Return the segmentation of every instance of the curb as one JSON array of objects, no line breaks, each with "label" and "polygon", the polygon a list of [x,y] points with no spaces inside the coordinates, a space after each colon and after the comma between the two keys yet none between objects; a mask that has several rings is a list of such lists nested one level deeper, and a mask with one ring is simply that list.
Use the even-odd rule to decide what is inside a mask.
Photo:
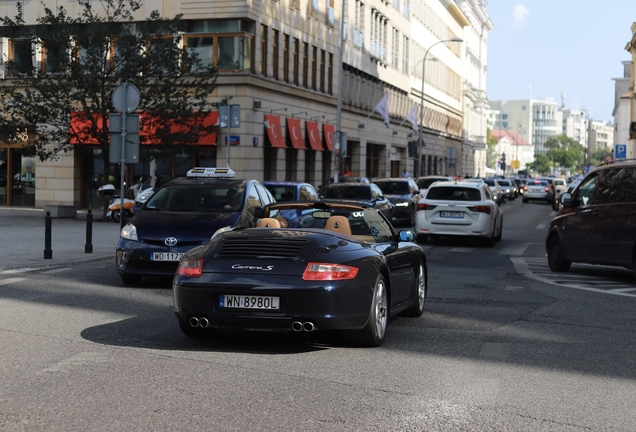
[{"label": "curb", "polygon": [[32,264],[16,265],[0,266],[0,273],[27,271],[34,271],[47,268],[62,267],[69,267],[82,264],[110,260],[114,260],[116,255],[112,254],[113,255],[104,255],[87,258],[76,259],[63,262],[40,264]]}]

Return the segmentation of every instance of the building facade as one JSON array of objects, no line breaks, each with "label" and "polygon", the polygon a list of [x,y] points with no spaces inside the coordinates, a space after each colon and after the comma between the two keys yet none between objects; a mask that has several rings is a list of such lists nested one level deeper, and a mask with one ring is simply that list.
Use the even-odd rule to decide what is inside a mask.
[{"label": "building facade", "polygon": [[[139,24],[155,9],[163,16],[182,14],[184,49],[197,51],[201,58],[218,66],[217,87],[209,100],[216,101],[231,97],[231,103],[240,106],[240,127],[230,130],[231,153],[225,146],[227,132],[220,130],[214,143],[201,143],[193,152],[171,159],[127,166],[127,180],[156,173],[162,182],[184,174],[192,166],[231,166],[238,176],[266,180],[304,181],[320,186],[346,165],[357,176],[375,177],[396,176],[404,169],[425,174],[475,174],[476,154],[485,143],[485,85],[487,32],[492,28],[484,1],[380,0],[347,0],[342,17],[342,3],[331,0],[226,1],[202,2],[149,1],[134,16]],[[0,205],[97,207],[102,203],[95,191],[104,178],[117,180],[118,166],[103,167],[100,152],[83,147],[45,163],[23,157],[21,150],[29,141],[28,131],[21,142],[0,143],[0,183],[6,177],[4,193],[0,192]],[[347,138],[338,159],[334,158],[333,136],[337,122],[338,97],[342,102],[339,123]],[[26,25],[33,25],[43,12],[42,3],[23,3]],[[414,107],[422,124],[424,143],[419,150],[412,144],[418,136],[408,118]],[[4,60],[15,58],[18,51],[7,33],[0,43]],[[16,16],[16,2],[0,6],[1,16]],[[375,108],[387,96],[388,125]],[[36,66],[45,68],[46,59],[37,49],[30,60]],[[30,164],[37,175],[34,181],[21,180]],[[3,85],[11,85],[10,71],[5,67],[0,76]],[[79,13],[79,5],[70,1],[64,5],[71,14]],[[344,39],[342,54],[342,76],[339,76],[340,34]],[[424,66],[423,58],[430,48],[430,57]],[[454,38],[465,39],[466,43],[449,42]],[[338,31],[342,19],[344,32]]]}]

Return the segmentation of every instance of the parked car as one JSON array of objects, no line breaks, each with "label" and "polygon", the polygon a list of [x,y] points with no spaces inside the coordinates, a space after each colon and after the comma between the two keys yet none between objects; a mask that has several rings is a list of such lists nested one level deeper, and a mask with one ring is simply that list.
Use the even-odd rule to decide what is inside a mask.
[{"label": "parked car", "polygon": [[430,185],[438,181],[454,181],[453,177],[447,176],[432,175],[430,176],[417,177],[416,182],[420,190],[420,194],[425,197],[426,192]]},{"label": "parked car", "polygon": [[324,188],[319,195],[320,199],[344,200],[367,204],[375,208],[382,212],[389,221],[391,221],[395,206],[383,193],[378,185],[371,183],[331,183]]},{"label": "parked car", "polygon": [[523,195],[525,191],[525,187],[527,183],[527,180],[523,178],[514,178],[510,180],[516,185],[518,195]]},{"label": "parked car", "polygon": [[318,198],[318,194],[314,187],[311,184],[302,182],[280,181],[264,181],[263,183],[268,190],[272,193],[277,202],[294,201],[316,201]]},{"label": "parked car", "polygon": [[549,266],[552,271],[559,272],[567,271],[573,263],[583,263],[620,266],[636,270],[636,217],[636,196],[635,192],[636,164],[633,160],[624,162],[616,161],[597,167],[588,174],[574,191],[561,193],[560,202],[563,206],[559,213],[551,222],[545,242]]},{"label": "parked car", "polygon": [[524,189],[524,194],[522,200],[523,203],[527,203],[531,200],[535,200],[544,201],[551,205],[553,198],[553,193],[551,188],[546,180],[534,179],[529,179]]},{"label": "parked car", "polygon": [[418,202],[418,209],[415,227],[418,242],[422,243],[429,239],[434,239],[440,236],[459,236],[467,238],[481,238],[487,246],[492,246],[502,238],[503,214],[502,210],[495,200],[490,188],[484,183],[459,181],[457,182],[442,182],[431,185],[426,196]]},{"label": "parked car", "polygon": [[414,226],[418,202],[421,197],[419,188],[415,180],[408,178],[385,178],[383,179],[376,179],[372,182],[379,186],[382,191],[389,201],[395,205],[391,220],[394,224],[401,223],[411,227]]},{"label": "parked car", "polygon": [[119,241],[116,248],[116,270],[124,282],[128,284],[138,283],[143,276],[173,276],[184,253],[195,247],[206,243],[218,229],[238,226],[247,227],[256,225],[257,211],[266,205],[276,201],[262,183],[256,180],[236,179],[233,171],[228,168],[195,168],[189,170],[186,177],[174,179],[167,183],[151,196],[134,214],[131,220],[122,228]]},{"label": "parked car", "polygon": [[[390,318],[401,312],[414,317],[422,316],[427,292],[427,262],[423,249],[414,242],[415,234],[411,231],[396,231],[377,209],[363,204],[319,201],[276,203],[264,208],[263,217],[255,228],[239,228],[217,234],[206,245],[192,250],[183,257],[173,281],[174,310],[182,332],[189,337],[219,336],[225,328],[298,332],[342,330],[349,343],[362,346],[379,346],[384,342]],[[278,221],[282,214],[297,214],[297,218],[289,218],[290,228],[280,228]]]}]

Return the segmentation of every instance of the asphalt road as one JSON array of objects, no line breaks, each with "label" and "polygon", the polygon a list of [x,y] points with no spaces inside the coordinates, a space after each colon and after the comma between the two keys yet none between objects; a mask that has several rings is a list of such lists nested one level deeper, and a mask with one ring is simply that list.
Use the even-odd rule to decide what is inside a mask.
[{"label": "asphalt road", "polygon": [[425,246],[429,263],[429,292],[425,314],[420,319],[398,318],[391,321],[384,346],[372,349],[348,348],[337,335],[228,331],[220,341],[193,341],[182,336],[173,313],[170,280],[146,280],[136,287],[124,286],[116,274],[111,259],[80,264],[0,273],[0,431],[102,430],[329,431],[374,430],[453,431],[636,431],[635,305],[633,273],[626,270],[573,265],[566,282],[545,272],[544,239],[551,212],[550,206],[516,201],[505,204],[503,240],[490,249],[475,243],[442,240]]}]

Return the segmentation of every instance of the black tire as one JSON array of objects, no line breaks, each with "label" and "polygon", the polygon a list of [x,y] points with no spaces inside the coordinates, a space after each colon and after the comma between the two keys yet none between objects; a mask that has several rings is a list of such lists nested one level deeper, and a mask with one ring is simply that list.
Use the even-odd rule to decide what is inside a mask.
[{"label": "black tire", "polygon": [[224,334],[224,329],[214,329],[195,327],[190,326],[188,323],[183,321],[179,318],[178,320],[180,329],[184,335],[190,338],[197,339],[208,339],[219,338]]},{"label": "black tire", "polygon": [[142,278],[141,276],[124,274],[125,275],[121,275],[121,278],[124,283],[128,285],[134,285],[140,283]]},{"label": "black tire", "polygon": [[560,239],[556,234],[549,240],[547,254],[548,252],[548,263],[551,270],[555,272],[564,272],[568,271],[571,265],[571,262],[567,261],[564,256],[562,244]]},{"label": "black tire", "polygon": [[414,293],[414,302],[412,306],[408,309],[404,311],[403,315],[409,317],[419,317],[423,314],[425,307],[426,298],[427,290],[427,274],[424,265],[420,263],[417,276],[416,274]]},{"label": "black tire", "polygon": [[119,223],[120,221],[120,211],[118,210],[111,212],[111,217],[112,221]]},{"label": "black tire", "polygon": [[381,345],[385,339],[388,322],[388,300],[387,287],[383,275],[379,274],[374,288],[372,301],[368,319],[366,324],[362,329],[346,330],[344,335],[346,340],[353,345],[365,347],[376,347]]}]

